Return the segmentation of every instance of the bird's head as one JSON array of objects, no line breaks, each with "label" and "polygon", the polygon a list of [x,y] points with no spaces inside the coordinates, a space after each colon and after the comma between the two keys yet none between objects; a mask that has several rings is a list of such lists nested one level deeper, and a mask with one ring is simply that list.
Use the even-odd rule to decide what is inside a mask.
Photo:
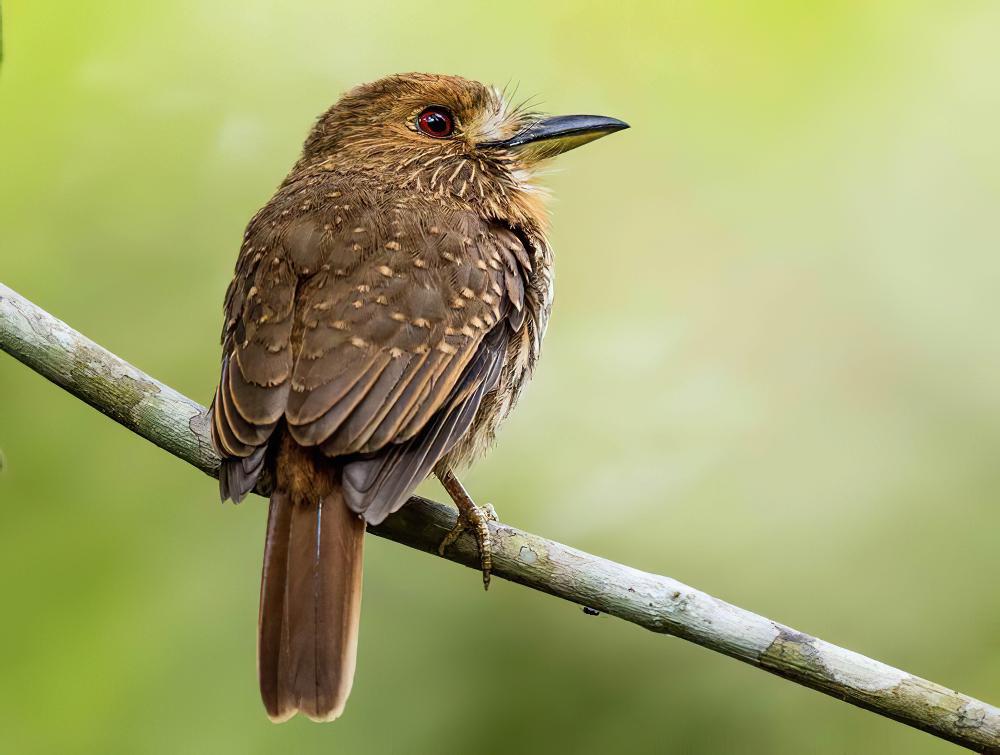
[{"label": "bird's head", "polygon": [[370,173],[387,187],[452,196],[468,203],[493,205],[517,200],[517,193],[531,194],[537,191],[531,180],[540,162],[628,126],[613,118],[584,115],[549,117],[510,104],[499,89],[454,76],[411,73],[391,76],[354,88],[320,117],[305,144],[303,163],[312,164],[325,161],[334,169]]}]

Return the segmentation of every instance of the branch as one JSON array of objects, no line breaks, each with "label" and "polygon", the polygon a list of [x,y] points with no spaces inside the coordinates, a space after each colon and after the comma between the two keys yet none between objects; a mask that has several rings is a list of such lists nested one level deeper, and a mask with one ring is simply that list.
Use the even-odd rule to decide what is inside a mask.
[{"label": "branch", "polygon": [[[494,575],[623,619],[652,631],[677,636],[842,700],[979,752],[1000,753],[1000,709],[742,609],[667,577],[650,574],[567,547],[503,524],[492,525],[494,540]],[[220,464],[209,441],[206,409],[115,356],[0,283],[0,347],[32,369],[141,436],[214,477]],[[415,496],[400,511],[370,532],[431,554],[454,523],[456,514],[450,507]],[[479,566],[473,538],[462,536],[445,557],[474,569]],[[256,492],[267,496],[269,481],[263,480]]]}]

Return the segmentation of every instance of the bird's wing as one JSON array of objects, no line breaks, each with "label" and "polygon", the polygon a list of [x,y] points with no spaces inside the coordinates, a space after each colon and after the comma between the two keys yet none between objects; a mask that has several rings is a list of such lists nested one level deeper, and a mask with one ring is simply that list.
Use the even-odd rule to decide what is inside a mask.
[{"label": "bird's wing", "polygon": [[475,350],[475,355],[445,396],[435,395],[435,400],[443,398],[437,411],[431,414],[418,433],[402,443],[395,443],[370,456],[356,459],[345,465],[343,478],[345,498],[352,508],[362,514],[369,523],[377,524],[403,504],[415,488],[430,472],[438,461],[453,447],[469,428],[485,395],[496,387],[504,364],[510,330],[502,324],[491,329]]},{"label": "bird's wing", "polygon": [[345,457],[345,487],[348,503],[370,521],[379,521],[397,507],[468,428],[484,395],[497,385],[511,334],[523,325],[525,286],[530,260],[519,237],[468,212],[436,212],[431,220],[398,207],[376,212],[347,204],[332,206],[331,215],[303,214],[286,223],[264,224],[263,241],[244,248],[243,290],[231,291],[227,300],[236,314],[223,371],[223,382],[213,408],[215,438],[220,450],[240,460],[229,490],[243,482],[244,468],[261,462],[255,458],[282,415],[293,438],[303,446],[315,446],[330,457]]},{"label": "bird's wing", "polygon": [[290,390],[293,361],[292,338],[296,289],[298,276],[292,261],[280,242],[266,207],[249,224],[233,278],[228,288],[225,301],[225,322],[222,335],[223,354],[220,382],[209,411],[213,444],[223,460],[219,478],[222,498],[239,502],[252,490],[263,468],[268,441],[284,412]]}]

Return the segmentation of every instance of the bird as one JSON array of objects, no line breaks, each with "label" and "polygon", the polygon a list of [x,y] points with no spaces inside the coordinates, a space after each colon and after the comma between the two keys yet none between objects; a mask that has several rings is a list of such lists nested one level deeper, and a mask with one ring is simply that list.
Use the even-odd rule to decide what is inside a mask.
[{"label": "bird", "polygon": [[404,505],[418,484],[434,473],[460,510],[456,526],[441,542],[441,552],[466,530],[477,539],[485,588],[491,576],[490,506],[477,507],[455,474],[490,448],[502,421],[510,414],[535,368],[552,305],[553,255],[547,236],[546,192],[538,182],[539,167],[554,156],[629,126],[603,115],[546,116],[510,102],[504,90],[457,76],[407,72],[353,87],[316,120],[291,171],[247,226],[225,301],[220,380],[209,411],[212,443],[221,459],[219,482],[222,501],[242,502],[266,473],[272,481],[262,571],[257,643],[259,688],[267,716],[280,723],[299,713],[320,722],[341,716],[354,679],[360,615],[364,532]]}]

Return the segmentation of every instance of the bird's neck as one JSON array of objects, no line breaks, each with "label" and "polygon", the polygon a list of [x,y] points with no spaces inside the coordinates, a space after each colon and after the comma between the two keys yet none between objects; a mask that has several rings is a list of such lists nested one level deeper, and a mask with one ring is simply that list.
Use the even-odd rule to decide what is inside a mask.
[{"label": "bird's neck", "polygon": [[419,197],[431,203],[438,203],[475,212],[484,217],[496,219],[523,232],[534,240],[543,238],[548,227],[547,190],[536,182],[534,174],[527,170],[511,170],[504,166],[468,156],[454,156],[388,163],[371,162],[363,165],[340,159],[334,154],[299,161],[285,180],[284,185],[314,176],[336,176],[356,187],[363,187],[386,199],[394,196]]}]

